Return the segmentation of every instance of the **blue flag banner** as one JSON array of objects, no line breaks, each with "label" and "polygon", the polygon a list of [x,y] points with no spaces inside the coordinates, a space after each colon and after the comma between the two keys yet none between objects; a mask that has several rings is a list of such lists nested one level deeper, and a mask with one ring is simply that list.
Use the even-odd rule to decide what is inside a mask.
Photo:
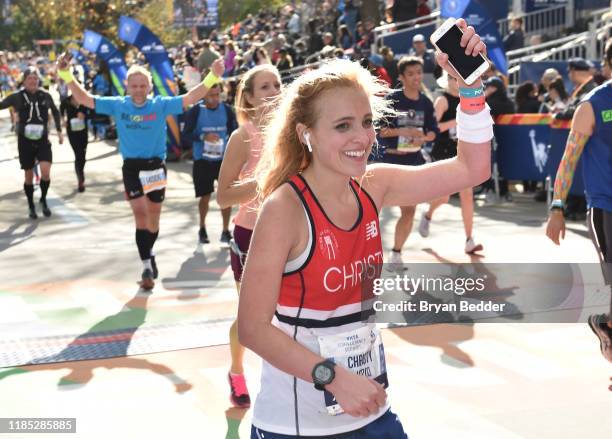
[{"label": "blue flag banner", "polygon": [[121,53],[111,42],[101,35],[91,30],[84,30],[83,48],[90,52],[94,53],[108,64],[112,87],[113,95],[125,96],[125,89],[127,70],[126,64]]},{"label": "blue flag banner", "polygon": [[441,13],[442,17],[464,18],[469,25],[473,26],[487,46],[487,55],[496,67],[502,74],[507,75],[507,62],[497,24],[497,20],[506,16],[508,8],[507,2],[486,2],[483,0],[441,0]]},{"label": "blue flag banner", "polygon": [[[151,32],[148,28],[132,18],[125,16],[121,16],[119,27],[119,38],[124,41],[137,47],[143,54],[149,65],[154,87],[154,91],[156,95],[167,96],[173,96],[177,95],[178,87],[174,80],[174,76],[170,61],[166,50],[156,35]],[[180,135],[178,122],[176,116],[168,116],[167,120],[168,128],[168,145],[170,149],[178,150],[180,146]]]},{"label": "blue flag banner", "polygon": [[440,10],[441,16],[447,18],[451,17],[456,18],[460,18],[470,3],[471,0],[441,0]]}]

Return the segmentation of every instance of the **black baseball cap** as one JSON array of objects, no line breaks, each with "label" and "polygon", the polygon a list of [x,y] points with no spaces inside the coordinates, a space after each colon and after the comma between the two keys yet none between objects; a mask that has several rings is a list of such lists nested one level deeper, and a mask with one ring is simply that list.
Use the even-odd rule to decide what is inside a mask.
[{"label": "black baseball cap", "polygon": [[580,71],[587,71],[591,69],[593,67],[591,63],[586,60],[582,58],[572,58],[568,60],[568,69]]},{"label": "black baseball cap", "polygon": [[495,76],[491,76],[493,77],[488,78],[484,84],[485,88],[490,86],[494,87],[498,89],[504,89],[505,85],[503,81],[500,77]]}]

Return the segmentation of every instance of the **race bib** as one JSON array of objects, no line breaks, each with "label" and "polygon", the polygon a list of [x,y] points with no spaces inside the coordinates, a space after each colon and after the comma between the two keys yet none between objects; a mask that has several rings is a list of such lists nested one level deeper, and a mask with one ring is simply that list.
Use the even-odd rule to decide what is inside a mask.
[{"label": "race bib", "polygon": [[[339,367],[343,367],[353,373],[366,376],[375,380],[387,388],[388,382],[384,352],[384,347],[379,329],[373,325],[368,325],[355,330],[333,335],[317,337],[321,356],[332,360]],[[334,416],[345,412],[329,391],[323,391],[327,413]]]},{"label": "race bib", "polygon": [[203,156],[208,158],[217,159],[221,159],[223,155],[225,143],[220,137],[217,141],[210,141],[204,140],[203,147]]},{"label": "race bib", "polygon": [[86,127],[85,120],[78,118],[71,118],[70,121],[70,126],[72,131],[81,131],[85,129]]},{"label": "race bib", "polygon": [[166,187],[166,175],[163,168],[159,168],[159,169],[147,171],[139,171],[139,178],[145,195],[153,191],[160,190]]},{"label": "race bib", "polygon": [[40,124],[29,124],[25,125],[24,133],[25,137],[31,140],[38,140],[42,138],[44,130],[44,125]]}]

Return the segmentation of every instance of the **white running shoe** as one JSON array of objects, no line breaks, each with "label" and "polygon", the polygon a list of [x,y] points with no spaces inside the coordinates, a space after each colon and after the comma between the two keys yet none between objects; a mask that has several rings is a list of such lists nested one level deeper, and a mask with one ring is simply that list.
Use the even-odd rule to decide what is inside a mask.
[{"label": "white running shoe", "polygon": [[469,254],[473,254],[484,249],[482,244],[476,244],[471,236],[466,242],[465,245],[465,253]]},{"label": "white running shoe", "polygon": [[486,205],[490,205],[497,204],[498,200],[497,201],[497,197],[494,191],[487,191],[485,195],[485,203]]},{"label": "white running shoe", "polygon": [[386,265],[386,269],[391,272],[400,272],[404,270],[403,263],[404,263],[400,252],[398,252],[391,250],[389,253],[389,258]]},{"label": "white running shoe", "polygon": [[431,220],[426,217],[426,213],[423,213],[421,217],[418,230],[420,235],[423,237],[425,237],[429,236],[429,229],[431,221]]}]

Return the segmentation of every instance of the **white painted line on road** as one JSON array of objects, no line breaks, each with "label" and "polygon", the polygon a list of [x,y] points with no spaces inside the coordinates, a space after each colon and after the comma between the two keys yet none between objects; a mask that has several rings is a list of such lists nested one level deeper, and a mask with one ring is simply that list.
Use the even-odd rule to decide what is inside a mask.
[{"label": "white painted line on road", "polygon": [[86,214],[71,203],[62,199],[56,195],[53,191],[49,190],[48,195],[48,204],[54,215],[60,216],[63,220],[73,226],[82,226],[87,225],[92,222],[97,222],[93,218],[89,218]]},{"label": "white painted line on road", "polygon": [[5,324],[8,323],[12,323],[34,321],[38,320],[38,316],[33,311],[30,306],[22,298],[14,296],[0,297],[0,321]]}]

